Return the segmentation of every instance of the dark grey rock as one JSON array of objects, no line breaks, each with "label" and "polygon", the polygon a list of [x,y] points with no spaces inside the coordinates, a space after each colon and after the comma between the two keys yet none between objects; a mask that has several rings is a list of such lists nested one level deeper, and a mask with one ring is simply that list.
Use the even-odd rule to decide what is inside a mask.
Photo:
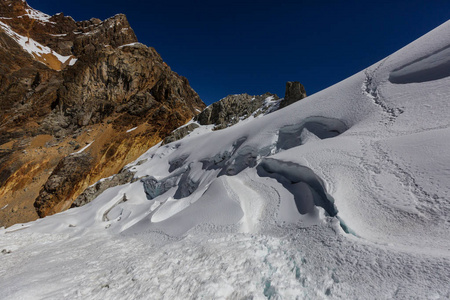
[{"label": "dark grey rock", "polygon": [[68,191],[71,191],[89,172],[92,165],[92,157],[87,153],[80,153],[78,154],[68,155],[60,161],[44,185],[34,203],[37,213],[41,217],[54,213],[53,209],[57,204],[66,202]]},{"label": "dark grey rock", "polygon": [[217,130],[232,126],[241,120],[250,117],[253,113],[256,116],[262,113],[267,113],[276,109],[275,105],[278,103],[274,102],[273,105],[265,105],[265,100],[272,95],[274,101],[279,99],[277,95],[269,93],[266,93],[260,96],[253,96],[246,94],[230,95],[212,104],[205,109],[198,115],[194,119],[202,125],[216,125],[214,130]]},{"label": "dark grey rock", "polygon": [[134,180],[134,173],[128,170],[125,170],[121,172],[112,176],[112,177],[104,179],[89,187],[83,191],[83,193],[78,196],[73,203],[71,207],[80,207],[92,201],[107,189],[113,187],[135,181]]},{"label": "dark grey rock", "polygon": [[306,91],[304,87],[300,82],[294,81],[292,82],[290,81],[286,83],[285,99],[280,103],[280,109],[298,101],[306,97]]},{"label": "dark grey rock", "polygon": [[191,123],[191,124],[185,126],[177,129],[170,134],[169,136],[164,139],[162,145],[166,144],[179,140],[183,138],[193,131],[195,129],[199,127],[199,125],[195,123]]}]

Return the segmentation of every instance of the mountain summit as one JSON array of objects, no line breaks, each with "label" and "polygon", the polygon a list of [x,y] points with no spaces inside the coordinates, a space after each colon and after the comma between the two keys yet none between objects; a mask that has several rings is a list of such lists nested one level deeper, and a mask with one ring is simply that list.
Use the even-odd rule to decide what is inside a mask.
[{"label": "mountain summit", "polygon": [[0,207],[9,206],[0,211],[0,226],[27,221],[61,211],[69,207],[74,199],[87,187],[101,178],[117,173],[124,165],[132,161],[175,129],[185,123],[206,106],[189,84],[188,80],[172,71],[155,50],[139,43],[124,14],[120,14],[103,21],[94,18],[86,21],[76,21],[61,13],[51,16],[31,8],[24,0],[7,0],[0,3]]}]

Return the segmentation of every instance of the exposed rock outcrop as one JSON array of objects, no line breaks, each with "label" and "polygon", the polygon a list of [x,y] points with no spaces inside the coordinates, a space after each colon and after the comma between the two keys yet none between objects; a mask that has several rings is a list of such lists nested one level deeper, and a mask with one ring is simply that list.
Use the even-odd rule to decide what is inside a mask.
[{"label": "exposed rock outcrop", "polygon": [[85,189],[82,194],[78,196],[72,204],[71,207],[79,207],[85,205],[93,200],[108,188],[128,183],[133,181],[134,174],[128,170],[123,170],[123,171],[110,177],[101,180]]},{"label": "exposed rock outcrop", "polygon": [[77,57],[87,54],[91,54],[100,51],[104,45],[111,45],[113,48],[138,41],[136,36],[129,24],[126,16],[122,14],[118,14],[104,21],[94,18],[84,21],[77,22],[72,18],[61,13],[51,16],[45,14],[30,7],[26,1],[16,0],[2,0],[0,7],[1,21],[11,27],[14,32],[20,35],[24,36],[50,48],[57,53],[64,56],[73,55]]},{"label": "exposed rock outcrop", "polygon": [[[155,50],[139,43],[125,16],[120,14],[103,21],[96,19],[78,22],[61,14],[49,16],[31,8],[23,0],[2,0],[0,6],[0,103],[0,207],[19,207],[13,213],[10,209],[0,210],[0,226],[33,220],[38,217],[54,213],[71,206],[74,200],[88,187],[100,179],[117,173],[128,163],[134,160],[149,148],[160,141],[175,129],[184,124],[205,106],[186,79],[172,71]],[[87,144],[91,145],[80,154],[70,155]],[[79,157],[90,157],[86,161]],[[78,175],[72,175],[75,169]]]},{"label": "exposed rock outcrop", "polygon": [[303,85],[299,82],[295,81],[291,82],[290,81],[286,83],[286,88],[284,100],[280,102],[280,109],[285,107],[306,97],[306,91]]},{"label": "exposed rock outcrop", "polygon": [[[158,109],[169,112],[176,108],[181,107],[190,115],[195,115],[195,108],[204,106],[196,93],[191,89],[187,80],[171,71],[156,51],[141,44],[133,44],[115,49],[109,47],[97,53],[97,55],[84,57],[71,68],[64,72],[63,81],[57,92],[57,97],[52,104],[54,108],[52,112],[44,121],[44,130],[46,125],[52,129],[71,129],[101,122],[112,115],[123,114],[123,118],[116,118],[113,124],[136,125],[144,118],[151,122],[162,114]],[[181,115],[174,119],[184,119]]]},{"label": "exposed rock outcrop", "polygon": [[34,204],[40,217],[43,217],[63,210],[68,208],[68,204],[65,200],[77,189],[72,186],[82,184],[84,178],[88,175],[93,159],[88,153],[81,153],[67,156],[60,161],[45,184]]},{"label": "exposed rock outcrop", "polygon": [[279,99],[277,95],[267,93],[260,96],[251,96],[247,94],[230,95],[212,104],[194,118],[202,125],[210,125],[214,124],[216,130],[222,129],[233,125],[237,123],[241,120],[249,117],[252,115],[256,116],[262,113],[266,113],[277,109]]},{"label": "exposed rock outcrop", "polygon": [[304,86],[298,82],[286,82],[286,89],[285,98],[280,100],[277,95],[268,93],[258,96],[253,96],[246,94],[230,95],[212,104],[194,118],[195,121],[202,125],[215,125],[214,129],[217,130],[232,126],[240,121],[253,115],[255,117],[262,113],[265,114],[269,113],[287,106],[306,97],[306,92]]},{"label": "exposed rock outcrop", "polygon": [[187,125],[182,127],[175,130],[168,136],[164,139],[162,145],[166,144],[179,140],[183,138],[193,131],[195,129],[199,127],[200,126],[196,123],[191,123]]}]

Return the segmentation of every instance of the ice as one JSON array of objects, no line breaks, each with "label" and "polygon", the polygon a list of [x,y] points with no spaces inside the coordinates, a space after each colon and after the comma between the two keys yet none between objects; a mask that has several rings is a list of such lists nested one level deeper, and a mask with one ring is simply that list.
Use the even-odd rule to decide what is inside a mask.
[{"label": "ice", "polygon": [[175,158],[175,159],[169,161],[168,163],[170,166],[168,171],[170,172],[170,173],[179,168],[183,166],[188,157],[188,155],[183,155],[183,156]]},{"label": "ice", "polygon": [[174,196],[175,199],[182,199],[187,197],[191,195],[196,191],[199,186],[200,182],[195,180],[190,176],[190,172],[188,171],[183,173],[178,184],[178,188],[175,193]]},{"label": "ice", "polygon": [[331,196],[327,194],[322,181],[313,171],[306,167],[289,162],[285,162],[272,159],[264,159],[258,166],[258,175],[262,177],[271,177],[283,184],[283,186],[293,194],[298,211],[302,214],[313,213],[315,212],[315,206],[319,206],[325,209],[328,214],[333,217],[337,215],[337,209],[334,204],[334,200]]},{"label": "ice", "polygon": [[325,139],[337,136],[347,130],[347,126],[342,122],[336,119],[319,117],[309,117],[299,124],[286,126],[285,126],[280,129],[276,148],[285,150],[294,147],[301,145],[308,141],[320,139]]},{"label": "ice", "polygon": [[169,177],[159,181],[154,178],[150,178],[142,179],[144,189],[148,199],[151,200],[165,193],[177,185],[178,177],[172,176],[170,177]]}]

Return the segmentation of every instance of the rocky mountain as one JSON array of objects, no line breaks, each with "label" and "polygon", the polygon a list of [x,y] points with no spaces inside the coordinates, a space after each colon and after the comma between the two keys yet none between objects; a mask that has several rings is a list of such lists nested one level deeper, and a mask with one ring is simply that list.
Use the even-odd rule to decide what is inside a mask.
[{"label": "rocky mountain", "polygon": [[[161,146],[177,141],[181,140],[191,134],[201,134],[199,133],[224,129],[232,126],[251,117],[255,118],[261,117],[300,100],[307,96],[304,87],[298,82],[287,82],[285,97],[280,99],[277,95],[269,93],[253,96],[246,94],[242,94],[230,95],[216,102],[205,108],[202,112],[195,116],[191,122],[178,128],[172,132],[162,141]],[[72,207],[80,207],[92,201],[107,189],[113,187],[138,181],[129,165],[118,173],[107,178],[102,179],[90,186],[73,202]],[[304,93],[298,95],[299,86]],[[194,133],[197,128],[198,130]]]},{"label": "rocky mountain", "polygon": [[278,96],[267,93],[260,96],[253,96],[245,94],[230,95],[211,105],[195,117],[195,120],[202,125],[214,125],[215,129],[217,130],[229,127],[237,123],[241,120],[249,117],[252,115],[258,115],[265,112],[276,110],[279,105]]},{"label": "rocky mountain", "polygon": [[127,164],[189,120],[206,106],[191,87],[187,79],[173,72],[154,49],[139,43],[125,15],[120,14],[103,21],[94,18],[86,21],[76,21],[61,13],[50,16],[34,9],[23,0],[1,0],[0,6],[0,226],[28,221],[64,210],[88,187],[100,179],[117,173]]},{"label": "rocky mountain", "polygon": [[282,100],[276,94],[267,93],[257,96],[253,96],[245,94],[230,95],[209,106],[194,118],[200,125],[214,125],[214,130],[224,129],[233,125],[251,116],[256,117],[261,114],[266,114],[285,107],[306,97],[306,91],[303,85],[299,82],[295,81],[296,82],[287,82],[285,96]]}]

